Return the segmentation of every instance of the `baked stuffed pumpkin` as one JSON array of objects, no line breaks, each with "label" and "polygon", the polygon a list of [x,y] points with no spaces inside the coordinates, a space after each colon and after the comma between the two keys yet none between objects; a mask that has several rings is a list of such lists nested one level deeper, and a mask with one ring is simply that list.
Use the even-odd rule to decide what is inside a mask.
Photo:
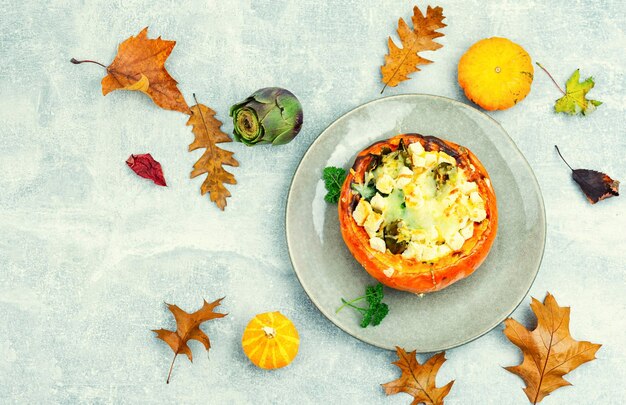
[{"label": "baked stuffed pumpkin", "polygon": [[389,287],[416,293],[426,293],[440,290],[473,273],[487,256],[496,236],[498,219],[496,197],[487,172],[475,155],[465,147],[435,137],[416,134],[401,134],[387,140],[375,143],[359,153],[342,187],[338,208],[342,236],[351,253],[370,275]]}]

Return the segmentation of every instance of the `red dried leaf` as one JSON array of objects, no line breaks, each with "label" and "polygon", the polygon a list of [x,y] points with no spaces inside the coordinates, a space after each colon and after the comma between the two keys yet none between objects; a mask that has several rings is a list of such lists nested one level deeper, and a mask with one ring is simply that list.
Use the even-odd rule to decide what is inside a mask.
[{"label": "red dried leaf", "polygon": [[601,200],[614,196],[619,196],[619,181],[614,180],[605,174],[594,170],[584,169],[573,169],[562,156],[557,146],[555,145],[558,153],[561,158],[572,171],[572,177],[580,187],[590,202],[594,204]]},{"label": "red dried leaf", "polygon": [[143,178],[150,179],[156,184],[160,186],[166,186],[166,181],[165,181],[161,165],[149,153],[147,154],[131,155],[126,162],[129,167],[138,175]]}]

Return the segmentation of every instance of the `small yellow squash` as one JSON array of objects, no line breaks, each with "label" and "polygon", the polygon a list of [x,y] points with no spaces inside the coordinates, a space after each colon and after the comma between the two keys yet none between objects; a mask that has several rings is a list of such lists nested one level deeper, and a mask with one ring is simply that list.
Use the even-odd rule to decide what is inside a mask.
[{"label": "small yellow squash", "polygon": [[274,312],[269,312],[256,315],[248,324],[243,333],[242,342],[243,351],[253,364],[264,369],[274,369],[284,367],[291,363],[297,354],[299,346],[299,335],[293,323],[278,311]]},{"label": "small yellow squash", "polygon": [[521,46],[505,38],[494,37],[481,40],[472,45],[461,58],[458,65],[458,84],[463,88],[468,99],[477,104],[485,110],[502,110],[510,108],[525,98],[530,91],[534,72],[531,57]]}]

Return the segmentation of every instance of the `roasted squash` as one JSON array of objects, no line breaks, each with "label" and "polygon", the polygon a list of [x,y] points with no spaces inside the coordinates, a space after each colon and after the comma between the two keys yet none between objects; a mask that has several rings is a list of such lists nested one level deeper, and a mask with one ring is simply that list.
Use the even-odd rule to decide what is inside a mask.
[{"label": "roasted squash", "polygon": [[496,235],[498,219],[495,194],[486,169],[472,152],[463,146],[431,136],[415,134],[402,134],[374,144],[359,153],[342,186],[338,210],[342,236],[350,252],[372,277],[389,287],[416,293],[426,293],[440,290],[472,274],[487,257]]}]

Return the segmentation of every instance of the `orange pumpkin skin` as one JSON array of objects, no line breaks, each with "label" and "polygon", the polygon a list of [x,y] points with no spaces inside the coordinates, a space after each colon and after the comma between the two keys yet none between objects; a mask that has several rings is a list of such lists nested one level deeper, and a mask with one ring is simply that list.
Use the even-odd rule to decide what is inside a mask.
[{"label": "orange pumpkin skin", "polygon": [[[389,287],[414,293],[426,293],[440,290],[470,275],[480,266],[487,256],[496,236],[498,220],[496,198],[487,171],[475,155],[465,147],[435,137],[416,134],[401,134],[387,140],[375,143],[358,154],[354,164],[343,184],[338,205],[339,219],[342,236],[350,252],[372,277]],[[432,264],[414,260],[406,260],[399,254],[392,254],[388,249],[384,254],[370,247],[368,235],[364,228],[358,225],[352,216],[352,212],[360,196],[351,189],[352,181],[363,182],[365,173],[374,155],[379,155],[385,146],[393,151],[397,150],[401,140],[407,145],[419,141],[426,151],[442,151],[455,158],[459,168],[465,170],[469,181],[476,182],[480,194],[485,201],[486,219],[479,223],[474,223],[474,235],[465,241],[461,250],[440,258]],[[389,278],[385,273],[390,268],[395,270]]]}]

